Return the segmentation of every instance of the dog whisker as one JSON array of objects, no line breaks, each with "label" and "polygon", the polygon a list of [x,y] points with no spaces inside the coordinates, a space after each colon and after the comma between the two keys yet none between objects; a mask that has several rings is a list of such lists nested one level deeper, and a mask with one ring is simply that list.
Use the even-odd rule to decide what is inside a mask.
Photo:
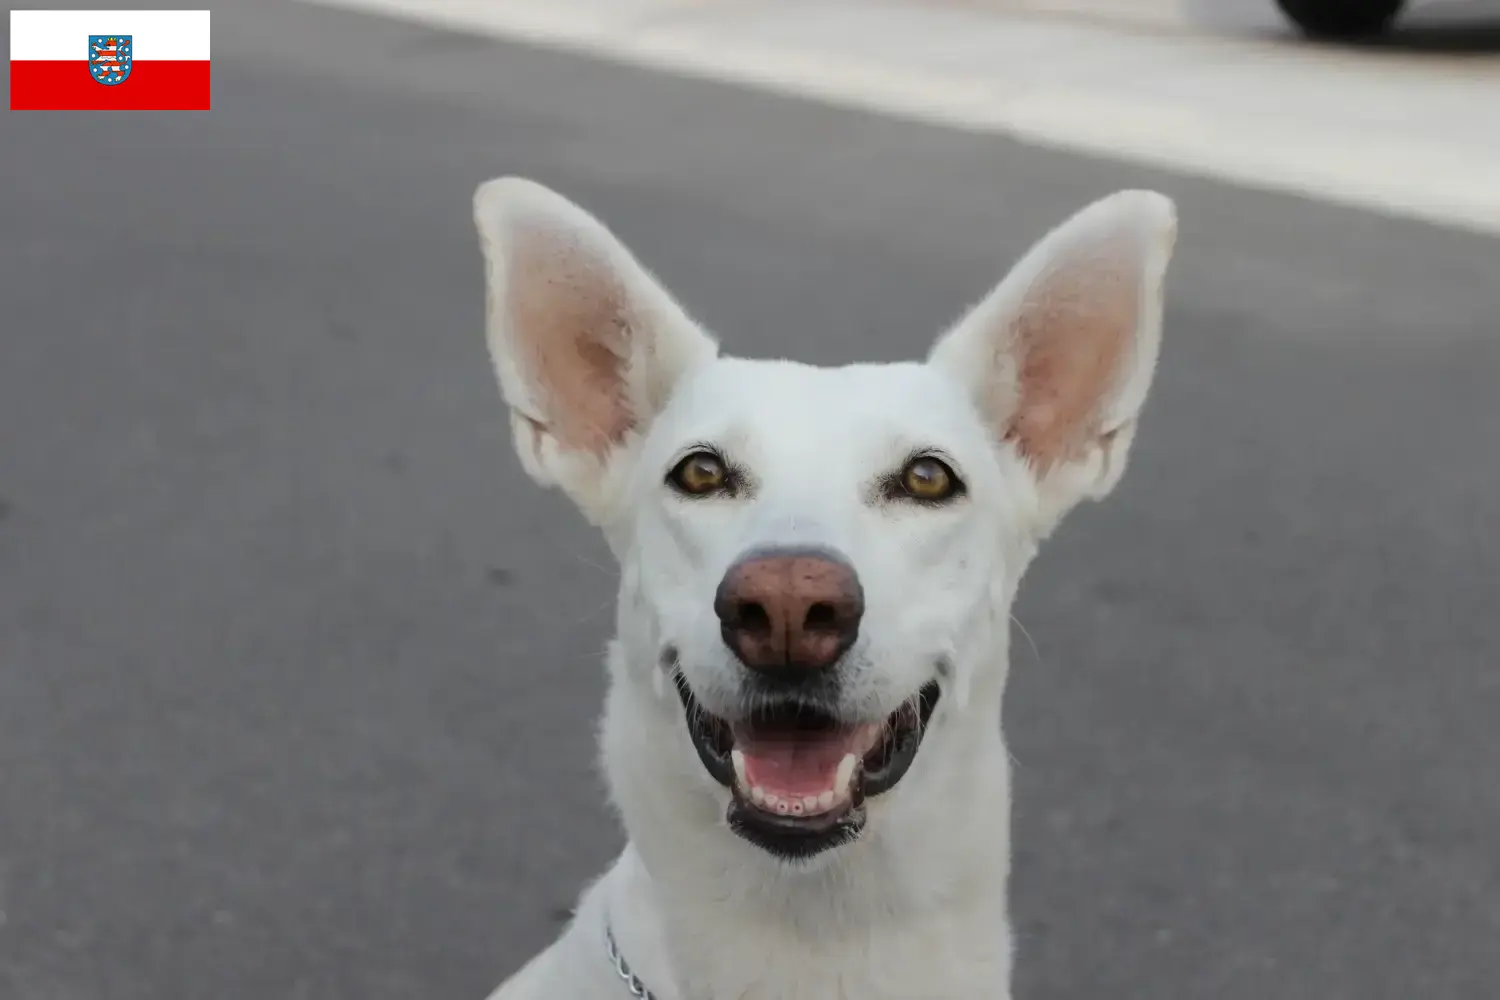
[{"label": "dog whisker", "polygon": [[614,571],[608,567],[600,564],[579,551],[574,549],[564,549],[574,560],[583,565],[595,570],[604,576],[614,576]]},{"label": "dog whisker", "polygon": [[1038,646],[1033,637],[1016,615],[1012,613],[1009,617],[1011,621],[1028,641],[1039,664],[1044,663],[1043,659]]},{"label": "dog whisker", "polygon": [[607,612],[611,610],[614,602],[607,598],[606,600],[590,610],[577,615],[574,620],[575,624],[586,622],[597,617],[602,613]]}]

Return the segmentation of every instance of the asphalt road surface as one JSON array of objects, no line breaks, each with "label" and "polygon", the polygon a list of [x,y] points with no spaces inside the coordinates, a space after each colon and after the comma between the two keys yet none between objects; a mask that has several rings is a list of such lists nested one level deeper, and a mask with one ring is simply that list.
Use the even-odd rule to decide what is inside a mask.
[{"label": "asphalt road surface", "polygon": [[477,181],[505,172],[535,176],[596,209],[737,352],[830,362],[910,358],[1044,229],[1110,189],[1149,184],[1177,197],[1183,218],[1161,373],[1129,477],[1110,504],[1080,511],[1044,553],[1025,586],[1007,725],[1019,764],[1014,902],[1020,933],[1018,999],[1481,1000],[1500,990],[1500,455],[1500,243],[1296,200],[340,13],[243,0],[215,7],[216,111],[204,115],[6,115],[0,133],[0,996],[8,1000],[477,999],[555,934],[579,889],[621,845],[591,762],[614,577],[604,549],[558,496],[533,490],[514,463],[481,335],[482,288],[468,201]]}]

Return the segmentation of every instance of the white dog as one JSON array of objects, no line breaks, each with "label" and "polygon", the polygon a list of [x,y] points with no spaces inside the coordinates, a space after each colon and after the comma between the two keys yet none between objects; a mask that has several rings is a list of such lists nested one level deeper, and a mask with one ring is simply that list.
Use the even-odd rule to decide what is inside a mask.
[{"label": "white dog", "polygon": [[629,842],[612,868],[585,892],[568,930],[495,992],[491,1000],[1008,1000],[1013,955],[1008,913],[1010,775],[999,719],[1007,675],[1010,607],[1036,547],[1076,502],[1106,495],[1120,478],[1159,354],[1163,281],[1176,236],[1175,205],[1159,193],[1128,191],[1097,201],[1044,238],[980,304],[938,341],[925,362],[828,368],[727,358],[599,220],[556,193],[526,180],[502,177],[479,186],[473,204],[486,265],[488,341],[523,466],[539,483],[558,486],[604,534],[621,567],[615,639],[608,648],[609,691],[600,734],[603,766]]}]

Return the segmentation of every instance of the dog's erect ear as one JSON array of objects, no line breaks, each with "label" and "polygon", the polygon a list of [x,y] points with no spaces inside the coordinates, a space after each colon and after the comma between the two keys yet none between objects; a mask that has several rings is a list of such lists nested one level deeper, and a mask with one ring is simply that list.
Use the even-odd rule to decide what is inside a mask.
[{"label": "dog's erect ear", "polygon": [[1175,243],[1177,223],[1174,203],[1160,193],[1126,190],[1092,204],[1040,240],[991,293],[934,346],[928,362],[966,386],[982,416],[999,440],[1016,451],[1036,477],[1041,504],[1039,534],[1046,534],[1079,499],[1102,499],[1122,475],[1139,414],[1151,383],[1160,347],[1164,277]]},{"label": "dog's erect ear", "polygon": [[601,519],[620,470],[684,373],[716,356],[716,346],[601,222],[564,197],[532,181],[507,177],[485,182],[474,193],[474,212],[486,269],[488,344],[503,395],[510,409],[516,448],[527,471],[541,484],[560,486],[593,522]]}]

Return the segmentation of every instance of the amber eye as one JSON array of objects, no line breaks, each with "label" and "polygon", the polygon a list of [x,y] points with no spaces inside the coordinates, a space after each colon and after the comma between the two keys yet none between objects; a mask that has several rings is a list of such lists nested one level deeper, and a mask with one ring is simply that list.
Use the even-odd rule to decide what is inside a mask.
[{"label": "amber eye", "polygon": [[901,489],[913,499],[930,502],[939,502],[951,498],[958,490],[961,485],[952,470],[940,460],[930,457],[920,457],[909,462],[903,470],[899,479]]},{"label": "amber eye", "polygon": [[725,489],[729,480],[728,470],[722,460],[712,452],[700,451],[688,455],[677,464],[668,476],[669,482],[681,492],[692,495],[702,495]]}]

